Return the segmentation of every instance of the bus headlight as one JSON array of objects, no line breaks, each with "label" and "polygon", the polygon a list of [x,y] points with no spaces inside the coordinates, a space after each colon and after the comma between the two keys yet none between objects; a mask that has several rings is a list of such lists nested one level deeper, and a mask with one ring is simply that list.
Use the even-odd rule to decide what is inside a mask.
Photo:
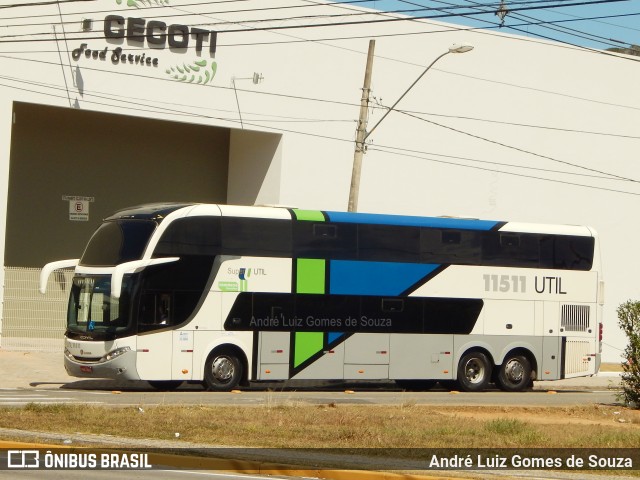
[{"label": "bus headlight", "polygon": [[126,353],[132,350],[131,349],[130,347],[126,346],[127,347],[122,347],[115,350],[106,354],[101,360],[104,361],[109,361]]}]

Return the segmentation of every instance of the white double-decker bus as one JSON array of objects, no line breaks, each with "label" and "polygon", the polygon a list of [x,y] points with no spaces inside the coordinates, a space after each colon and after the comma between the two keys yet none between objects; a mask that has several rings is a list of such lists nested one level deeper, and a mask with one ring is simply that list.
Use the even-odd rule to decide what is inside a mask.
[{"label": "white double-decker bus", "polygon": [[283,208],[195,204],[152,204],[120,211],[105,220],[92,236],[81,258],[50,263],[43,268],[39,289],[44,292],[50,272],[63,268],[75,268],[69,301],[64,362],[70,376],[143,380],[158,388],[176,388],[183,382],[201,382],[210,390],[230,390],[249,382],[297,379],[390,379],[407,388],[427,388],[439,381],[469,391],[482,391],[492,382],[508,392],[526,389],[536,380],[551,380],[595,374],[599,369],[602,334],[601,319],[603,287],[597,236],[589,227],[544,225],[452,218],[437,218],[315,211]]}]

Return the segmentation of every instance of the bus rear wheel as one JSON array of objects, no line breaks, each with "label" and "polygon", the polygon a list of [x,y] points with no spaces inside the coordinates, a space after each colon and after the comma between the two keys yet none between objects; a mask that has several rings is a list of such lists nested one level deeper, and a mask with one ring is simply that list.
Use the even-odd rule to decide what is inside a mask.
[{"label": "bus rear wheel", "polygon": [[503,390],[512,392],[521,391],[529,387],[531,383],[531,377],[532,369],[530,361],[524,356],[518,355],[505,357],[496,379],[496,383],[499,388]]},{"label": "bus rear wheel", "polygon": [[243,371],[242,362],[233,353],[227,352],[215,352],[210,355],[205,364],[204,381],[205,388],[210,391],[229,391],[238,386],[241,380]]},{"label": "bus rear wheel", "polygon": [[472,392],[480,391],[484,390],[489,383],[491,378],[492,365],[487,356],[481,352],[469,352],[464,355],[459,362],[457,376],[459,386],[463,391]]}]

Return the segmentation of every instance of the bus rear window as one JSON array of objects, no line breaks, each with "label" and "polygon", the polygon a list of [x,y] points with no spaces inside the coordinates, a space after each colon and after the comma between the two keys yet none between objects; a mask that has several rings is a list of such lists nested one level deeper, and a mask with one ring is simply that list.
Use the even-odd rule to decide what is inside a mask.
[{"label": "bus rear window", "polygon": [[145,248],[156,226],[156,222],[145,220],[119,220],[104,222],[96,231],[91,238],[80,261],[80,265],[91,266],[113,266],[141,258]]}]

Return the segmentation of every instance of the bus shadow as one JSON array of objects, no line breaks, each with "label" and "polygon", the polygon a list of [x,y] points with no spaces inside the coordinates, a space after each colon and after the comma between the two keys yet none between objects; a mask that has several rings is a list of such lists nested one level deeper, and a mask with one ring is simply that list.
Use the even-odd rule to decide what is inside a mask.
[{"label": "bus shadow", "polygon": [[[419,393],[423,392],[446,393],[468,393],[459,390],[453,385],[444,385],[438,384],[432,388],[426,389],[417,388],[409,389],[400,387],[392,381],[297,381],[290,381],[286,382],[260,382],[241,387],[233,391],[248,392],[276,393],[283,392],[339,392],[343,393],[358,392],[396,392]],[[145,381],[128,381],[105,379],[84,379],[66,383],[40,382],[31,383],[31,387],[50,385],[60,385],[59,389],[72,390],[112,391],[123,392],[190,392],[207,392],[201,382],[185,382],[177,388],[167,389],[155,388]],[[526,389],[523,393],[549,394],[556,391],[545,388]],[[558,389],[557,393],[585,392],[590,389],[577,387]],[[492,384],[481,393],[498,392],[507,394]]]}]

